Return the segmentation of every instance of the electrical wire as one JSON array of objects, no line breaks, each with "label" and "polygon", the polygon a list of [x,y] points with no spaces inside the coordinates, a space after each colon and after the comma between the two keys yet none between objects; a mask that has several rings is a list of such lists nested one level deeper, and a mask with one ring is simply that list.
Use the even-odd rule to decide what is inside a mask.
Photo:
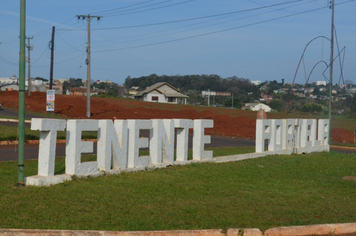
[{"label": "electrical wire", "polygon": [[165,0],[165,1],[157,3],[147,5],[147,6],[136,7],[136,8],[120,11],[114,11],[110,13],[109,12],[106,16],[105,14],[102,16],[109,17],[107,16],[112,16],[113,14],[117,14],[126,12],[140,9],[152,6],[156,6],[167,2],[171,2],[173,0]]},{"label": "electrical wire", "polygon": [[11,62],[0,56],[0,58],[2,61],[12,65],[18,65],[18,63]]},{"label": "electrical wire", "polygon": [[32,67],[37,61],[38,63],[38,61],[44,54],[48,49],[47,45],[45,48],[45,49],[39,57],[32,63],[31,64]]},{"label": "electrical wire", "polygon": [[[146,34],[142,34],[134,36],[129,37],[125,37],[125,39],[135,38],[139,37],[139,39],[133,40],[123,41],[115,43],[110,43],[109,45],[121,44],[124,43],[138,41],[155,38],[159,37],[172,35],[190,31],[204,28],[209,27],[216,25],[223,24],[225,23],[239,20],[253,17],[262,15],[263,14],[268,14],[268,13],[276,11],[277,10],[273,10],[271,11],[265,12],[238,18],[236,19],[227,20],[225,21],[199,27],[193,28],[187,30],[183,30],[172,33],[162,34],[144,38],[142,38],[142,36],[155,34],[168,31],[172,31],[177,29],[189,27],[191,26],[203,24],[209,22],[231,17],[231,15],[220,17],[221,18],[206,21],[192,24],[178,27],[172,29],[153,32]],[[291,8],[289,7],[295,7],[296,5],[292,6],[288,6],[281,9]],[[116,41],[118,39],[105,41],[104,42],[112,41]],[[302,4],[298,4],[298,5],[307,4],[305,3],[300,3]],[[99,41],[102,42],[104,41]]]},{"label": "electrical wire", "polygon": [[[187,0],[182,2],[170,4],[165,6],[156,7],[143,10],[136,11],[118,14],[114,13],[106,15],[103,16],[108,17],[119,16],[132,14],[145,12],[155,10],[169,7],[183,4],[194,1],[195,0]],[[168,2],[173,0],[166,0],[166,1],[157,4],[153,4],[151,5],[156,5]],[[132,8],[131,10],[133,10]]]},{"label": "electrical wire", "polygon": [[[84,54],[86,53],[82,54],[78,56],[73,57],[59,62],[56,62],[54,63],[55,65],[64,63],[75,59],[84,56],[82,55],[86,55]],[[36,67],[41,67],[48,66],[48,64],[44,65],[33,66]]]},{"label": "electrical wire", "polygon": [[[105,52],[121,50],[132,49],[163,44],[180,41],[195,38],[201,37],[229,31],[256,25],[269,22],[287,18],[290,17],[298,15],[312,12],[326,8],[327,7],[320,7],[318,8],[317,8],[300,12],[283,16],[278,17],[266,20],[256,22],[243,25],[229,28],[221,30],[205,33],[191,36],[170,40],[160,42],[141,45],[129,47],[124,48],[112,49],[97,51],[91,51],[94,52]],[[355,1],[356,0],[351,0],[347,2]]]},{"label": "electrical wire", "polygon": [[80,52],[81,52],[83,51],[71,45],[65,40],[57,33],[55,34],[66,44],[70,47]]},{"label": "electrical wire", "polygon": [[[291,14],[273,18],[271,19],[256,22],[243,25],[229,28],[221,30],[205,33],[191,36],[184,37],[176,39],[169,40],[153,43],[146,44],[135,46],[121,48],[104,50],[92,51],[93,52],[102,52],[117,51],[122,50],[133,49],[151,46],[155,46],[157,45],[170,43],[184,40],[196,38],[215,34],[229,31],[247,27],[261,24],[269,22],[287,18],[316,11],[327,8],[327,6],[322,6],[324,7],[320,7],[309,10],[304,11]],[[340,3],[334,5],[338,5],[345,4],[350,2],[354,2],[356,0],[351,0]]]},{"label": "electrical wire", "polygon": [[[298,2],[305,1],[303,0],[295,0],[291,1],[282,3],[274,4],[266,6],[241,10],[229,12],[217,14],[205,16],[178,20],[154,23],[137,25],[123,26],[117,27],[101,28],[95,29],[91,29],[92,31],[95,30],[107,30],[135,28],[145,27],[161,25],[171,24],[198,20],[223,16],[232,15],[242,13],[259,10],[265,9],[282,5]],[[71,31],[71,29],[61,29],[59,30],[66,31]]]},{"label": "electrical wire", "polygon": [[107,10],[96,12],[90,14],[92,15],[97,14],[101,14],[105,12],[113,11],[121,9],[128,8],[134,6],[140,5],[145,3],[155,1],[153,0],[147,0],[149,1],[145,1],[138,3],[126,6],[112,9],[111,10]]}]

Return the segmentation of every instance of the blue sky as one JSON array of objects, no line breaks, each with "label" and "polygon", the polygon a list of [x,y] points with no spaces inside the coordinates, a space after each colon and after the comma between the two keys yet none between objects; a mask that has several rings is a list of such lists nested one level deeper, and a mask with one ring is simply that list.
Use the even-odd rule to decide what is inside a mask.
[{"label": "blue sky", "polygon": [[[98,23],[96,19],[91,20],[91,80],[111,80],[119,84],[123,84],[127,76],[138,77],[153,74],[164,75],[217,74],[224,78],[234,76],[254,80],[268,81],[272,80],[292,82],[303,51],[308,42],[318,36],[331,37],[331,11],[326,0],[174,0],[63,0],[59,1],[49,0],[26,0],[27,21],[26,35],[33,38],[30,45],[35,47],[31,52],[31,77],[37,76],[49,79],[50,63],[50,53],[48,46],[51,36],[52,25],[56,27],[55,43],[54,78],[86,78],[86,63],[87,22],[76,18],[76,15],[86,15],[103,16]],[[334,83],[344,83],[340,79],[340,63],[343,67],[343,79],[353,81],[356,85],[356,0],[337,0],[335,8],[335,27],[340,50],[346,46],[345,55],[341,54],[341,63],[337,57],[334,63]],[[19,44],[19,22],[20,0],[2,0],[0,10],[0,77],[18,76]],[[312,70],[319,61],[330,62],[330,41],[320,38],[312,42],[306,52],[295,81],[302,84],[309,78],[310,82],[325,79],[322,73],[326,68],[325,63],[320,63]],[[336,45],[334,55],[339,53]],[[329,79],[329,72],[324,73]]]}]

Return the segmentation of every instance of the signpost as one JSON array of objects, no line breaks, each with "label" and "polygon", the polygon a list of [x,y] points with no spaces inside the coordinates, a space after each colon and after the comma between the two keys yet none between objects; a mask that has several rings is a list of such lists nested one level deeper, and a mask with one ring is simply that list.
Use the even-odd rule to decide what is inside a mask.
[{"label": "signpost", "polygon": [[54,111],[55,105],[55,90],[47,90],[46,108],[46,111],[50,111],[48,112]]}]

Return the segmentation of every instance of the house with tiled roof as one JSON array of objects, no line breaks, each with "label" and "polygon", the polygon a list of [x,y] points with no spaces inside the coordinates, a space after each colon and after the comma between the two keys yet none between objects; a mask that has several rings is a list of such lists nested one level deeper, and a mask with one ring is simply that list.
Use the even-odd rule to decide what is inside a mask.
[{"label": "house with tiled roof", "polygon": [[135,99],[139,99],[144,101],[153,102],[165,103],[182,104],[186,104],[186,100],[188,97],[180,92],[180,90],[165,82],[160,82],[148,87],[143,91],[135,95]]}]

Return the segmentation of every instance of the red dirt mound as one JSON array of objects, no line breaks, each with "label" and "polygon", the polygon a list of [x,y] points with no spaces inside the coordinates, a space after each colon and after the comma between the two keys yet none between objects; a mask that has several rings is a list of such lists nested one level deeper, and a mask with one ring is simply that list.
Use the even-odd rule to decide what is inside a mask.
[{"label": "red dirt mound", "polygon": [[[256,116],[256,112],[237,110],[239,109],[219,108],[208,108],[195,106],[163,104],[144,102],[135,100],[119,99],[112,99],[91,97],[91,119],[142,119],[165,118],[170,119],[174,118],[195,119],[214,119],[214,128],[205,130],[208,134],[232,137],[249,138],[255,138]],[[55,108],[55,113],[64,117],[82,119],[86,119],[86,97],[80,96],[56,95]],[[30,111],[42,113],[46,113],[45,109],[46,101],[46,94],[42,92],[33,92],[29,97],[26,92],[26,111]],[[2,91],[0,95],[1,104],[5,107],[14,108],[18,108],[18,98],[19,96],[17,91]],[[331,136],[332,141],[341,143],[346,142],[353,143],[353,133],[345,129],[332,129]]]}]

